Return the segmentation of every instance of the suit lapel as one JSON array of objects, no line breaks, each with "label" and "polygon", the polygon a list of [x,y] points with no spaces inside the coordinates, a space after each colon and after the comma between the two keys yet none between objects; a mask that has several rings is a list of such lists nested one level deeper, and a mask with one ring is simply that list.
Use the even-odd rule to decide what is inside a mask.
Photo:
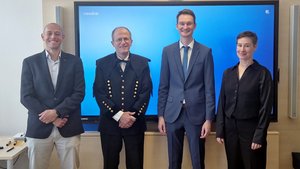
[{"label": "suit lapel", "polygon": [[173,60],[174,60],[180,76],[184,82],[185,77],[184,79],[184,74],[182,64],[180,55],[179,42],[175,44],[176,46],[174,48],[174,52],[172,53],[174,53],[173,57],[174,56]]},{"label": "suit lapel", "polygon": [[56,92],[58,88],[59,88],[61,83],[64,76],[64,69],[65,71],[64,67],[67,65],[65,65],[67,62],[67,60],[63,52],[61,52],[61,56],[60,61],[59,70],[58,74],[56,87],[55,92]]},{"label": "suit lapel", "polygon": [[198,56],[200,55],[198,54],[200,50],[199,49],[199,45],[195,42],[192,50],[192,54],[190,59],[188,68],[187,77],[185,80],[187,80],[189,76],[190,72],[191,72],[195,62],[196,61]]},{"label": "suit lapel", "polygon": [[51,77],[48,65],[46,54],[45,50],[44,52],[41,53],[40,62],[41,66],[41,70],[39,70],[43,73],[40,73],[46,76],[44,77],[48,82],[49,86],[48,87],[52,90],[50,91],[54,92],[54,87],[52,83]]}]

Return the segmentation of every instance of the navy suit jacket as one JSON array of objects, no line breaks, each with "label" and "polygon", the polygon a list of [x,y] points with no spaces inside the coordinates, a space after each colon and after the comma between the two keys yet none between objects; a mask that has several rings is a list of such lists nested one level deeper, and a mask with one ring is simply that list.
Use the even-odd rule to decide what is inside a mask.
[{"label": "navy suit jacket", "polygon": [[207,120],[213,120],[215,113],[215,98],[214,67],[211,49],[195,41],[188,68],[188,74],[185,80],[180,55],[179,41],[168,46],[163,49],[159,89],[158,112],[158,116],[163,116],[166,122],[173,123],[179,116],[182,106],[182,102],[185,98],[185,106],[187,111],[187,115],[192,124],[199,125],[203,124]]},{"label": "navy suit jacket", "polygon": [[68,118],[67,123],[62,128],[58,128],[62,137],[69,137],[80,134],[84,132],[81,120],[81,109],[80,105],[85,95],[85,86],[82,62],[80,58],[67,53],[61,52],[60,64],[56,87],[56,90],[52,83],[45,51],[42,52],[24,59],[23,63],[21,79],[21,102],[28,110],[28,116],[26,136],[34,138],[40,138],[40,139],[49,137],[54,126],[52,123],[46,124],[39,120],[39,114],[47,109],[55,109],[64,117]]}]

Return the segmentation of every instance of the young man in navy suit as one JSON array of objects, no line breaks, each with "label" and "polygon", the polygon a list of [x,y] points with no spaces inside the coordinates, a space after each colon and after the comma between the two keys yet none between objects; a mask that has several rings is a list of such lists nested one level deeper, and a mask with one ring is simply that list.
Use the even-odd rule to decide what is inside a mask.
[{"label": "young man in navy suit", "polygon": [[193,33],[196,27],[195,14],[190,9],[184,9],[177,14],[177,23],[176,27],[180,35],[180,40],[168,46],[163,49],[159,89],[158,112],[159,119],[158,128],[160,132],[167,135],[168,145],[169,169],[181,169],[184,135],[186,134],[189,143],[189,147],[193,169],[204,169],[205,139],[209,134],[211,130],[211,123],[214,117],[215,111],[215,98],[214,75],[214,67],[212,53],[211,49],[195,41],[193,37]]},{"label": "young man in navy suit", "polygon": [[79,168],[79,154],[80,134],[84,132],[81,120],[81,110],[80,106],[85,94],[85,86],[82,62],[80,58],[70,54],[61,51],[61,45],[64,38],[64,34],[62,29],[57,23],[51,23],[46,25],[41,36],[45,44],[45,50],[42,52],[24,59],[23,63],[21,79],[21,102],[28,110],[28,114],[27,129],[26,133],[28,149],[29,165],[29,169],[48,169],[50,158],[54,147],[56,148],[61,164],[61,169],[75,169]]}]

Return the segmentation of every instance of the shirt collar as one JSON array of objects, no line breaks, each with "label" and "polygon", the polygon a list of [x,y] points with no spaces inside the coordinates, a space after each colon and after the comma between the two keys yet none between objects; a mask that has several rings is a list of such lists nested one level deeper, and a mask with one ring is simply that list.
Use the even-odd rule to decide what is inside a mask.
[{"label": "shirt collar", "polygon": [[[194,41],[195,43],[194,38],[191,43],[186,46],[190,46],[188,47],[192,49],[194,45]],[[180,41],[179,40],[179,45],[180,49],[184,46],[182,42]]]},{"label": "shirt collar", "polygon": [[[48,51],[46,50],[45,49],[46,57],[46,58],[52,60],[50,55]],[[58,61],[59,61],[61,57],[61,50],[59,54]]]},{"label": "shirt collar", "polygon": [[129,60],[130,53],[128,53],[128,54],[124,59],[120,58],[116,53],[117,59],[126,61],[130,61]]},{"label": "shirt collar", "polygon": [[[254,59],[253,60],[253,64],[249,65],[248,69],[249,68],[253,68],[256,69],[258,67],[259,63]],[[232,67],[232,71],[233,70],[237,69],[240,62],[239,62],[234,66]]]}]

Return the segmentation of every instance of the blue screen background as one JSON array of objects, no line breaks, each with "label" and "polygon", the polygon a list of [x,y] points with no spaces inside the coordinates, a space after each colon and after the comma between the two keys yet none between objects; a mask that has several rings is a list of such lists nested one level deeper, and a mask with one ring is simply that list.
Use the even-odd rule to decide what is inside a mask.
[{"label": "blue screen background", "polygon": [[78,6],[79,40],[79,54],[84,64],[84,68],[86,87],[86,95],[82,104],[82,116],[98,116],[100,111],[92,92],[92,88],[95,76],[96,60],[109,54],[116,52],[111,44],[111,33],[114,28],[118,26],[126,26],[131,30],[133,42],[131,49],[131,53],[138,54],[151,59],[150,66],[151,75],[153,83],[153,93],[146,115],[157,115],[157,110],[158,90],[162,48],[180,39],[176,27],[176,16],[179,11],[186,8],[193,10],[196,16],[196,29],[194,33],[195,40],[211,48],[212,48],[215,70],[216,104],[217,104],[221,83],[223,71],[227,68],[237,64],[238,60],[236,53],[236,37],[241,31],[250,30],[256,32],[258,36],[258,47],[253,57],[261,64],[265,66],[273,73],[274,51],[274,5],[225,5],[197,6],[194,5],[190,6]]}]

